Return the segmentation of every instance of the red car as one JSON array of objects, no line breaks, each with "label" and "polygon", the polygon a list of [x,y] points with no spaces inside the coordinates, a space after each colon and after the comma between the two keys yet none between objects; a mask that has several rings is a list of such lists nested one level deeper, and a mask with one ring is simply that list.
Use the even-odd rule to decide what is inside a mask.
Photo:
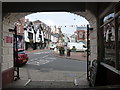
[{"label": "red car", "polygon": [[21,64],[26,64],[28,60],[28,55],[25,51],[24,49],[18,49],[18,63]]}]

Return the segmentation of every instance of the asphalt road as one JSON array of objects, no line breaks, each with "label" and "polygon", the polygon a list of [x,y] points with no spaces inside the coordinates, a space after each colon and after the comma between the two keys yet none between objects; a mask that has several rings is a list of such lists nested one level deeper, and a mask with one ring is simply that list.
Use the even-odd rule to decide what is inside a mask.
[{"label": "asphalt road", "polygon": [[61,58],[54,55],[54,51],[50,50],[45,51],[47,50],[43,51],[42,51],[31,53],[28,54],[29,58],[29,60],[26,65],[25,64],[22,68],[32,69],[39,70],[41,68],[43,68],[55,70],[61,71],[59,70],[70,71],[79,71],[86,72],[87,65],[86,63],[88,62],[84,61],[81,61],[69,59]]},{"label": "asphalt road", "polygon": [[27,87],[25,88],[47,87],[53,87],[60,88],[67,87],[71,88],[78,87],[88,87],[88,82],[86,78],[86,68],[87,66],[86,61],[82,61],[78,60],[68,59],[57,57],[54,53],[54,51],[50,50],[45,50],[43,51],[36,52],[30,53],[28,54],[29,58],[29,61],[24,65],[20,67],[20,80],[16,81],[18,82],[11,83],[8,87],[13,88],[18,87],[23,88]]}]

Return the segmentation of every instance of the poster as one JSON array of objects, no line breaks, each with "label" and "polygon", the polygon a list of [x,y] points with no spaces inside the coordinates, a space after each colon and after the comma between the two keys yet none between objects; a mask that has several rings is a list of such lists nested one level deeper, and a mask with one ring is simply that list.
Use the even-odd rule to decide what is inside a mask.
[{"label": "poster", "polygon": [[[17,35],[17,48],[20,49],[24,49],[24,43],[23,36],[19,35]],[[13,45],[14,43],[13,48],[16,48],[16,44],[15,35],[14,34],[14,39],[13,43],[14,41]]]}]

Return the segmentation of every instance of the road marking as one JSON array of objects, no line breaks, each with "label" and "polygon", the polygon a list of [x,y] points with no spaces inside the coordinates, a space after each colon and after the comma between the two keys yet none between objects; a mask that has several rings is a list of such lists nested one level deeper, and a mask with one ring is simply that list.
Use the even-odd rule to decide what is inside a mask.
[{"label": "road marking", "polygon": [[[49,58],[49,54],[47,55],[42,56],[44,57],[38,58],[37,58],[29,60],[28,64],[37,65],[41,65],[46,64],[55,60],[57,59],[52,57]],[[41,52],[37,53],[33,53],[36,54],[47,53],[51,53],[49,52]]]},{"label": "road marking", "polygon": [[28,64],[37,65],[41,65],[46,64],[55,60],[46,60],[40,59],[39,61],[33,62],[28,62]]},{"label": "road marking", "polygon": [[24,86],[28,85],[32,80],[28,69],[26,69],[27,74],[28,76],[28,80],[25,84]]},{"label": "road marking", "polygon": [[77,83],[77,79],[74,79],[74,83],[76,87],[78,84]]},{"label": "road marking", "polygon": [[37,53],[33,53],[36,54],[41,54],[41,52]]},{"label": "road marking", "polygon": [[49,56],[50,55],[46,55],[41,58],[45,58]]},{"label": "road marking", "polygon": [[45,58],[48,59],[56,60],[56,58]]},{"label": "road marking", "polygon": [[34,58],[36,59],[31,59],[28,61],[38,60],[38,58]]},{"label": "road marking", "polygon": [[32,53],[35,54],[47,54],[51,52],[38,52],[36,53]]},{"label": "road marking", "polygon": [[30,78],[25,84],[24,86],[28,85],[32,80]]}]

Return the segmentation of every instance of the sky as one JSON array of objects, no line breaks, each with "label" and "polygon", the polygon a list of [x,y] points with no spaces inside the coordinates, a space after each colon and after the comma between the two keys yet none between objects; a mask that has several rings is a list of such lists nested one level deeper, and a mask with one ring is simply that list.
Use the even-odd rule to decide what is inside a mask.
[{"label": "sky", "polygon": [[89,23],[85,18],[73,13],[65,12],[36,12],[38,13],[33,13],[26,16],[25,15],[25,19],[29,19],[31,21],[39,20],[48,25],[48,26],[52,26],[61,27],[62,34],[63,33],[64,33],[68,35],[69,36],[73,34],[76,30],[76,25],[79,26],[83,25],[82,26],[89,24]]}]

